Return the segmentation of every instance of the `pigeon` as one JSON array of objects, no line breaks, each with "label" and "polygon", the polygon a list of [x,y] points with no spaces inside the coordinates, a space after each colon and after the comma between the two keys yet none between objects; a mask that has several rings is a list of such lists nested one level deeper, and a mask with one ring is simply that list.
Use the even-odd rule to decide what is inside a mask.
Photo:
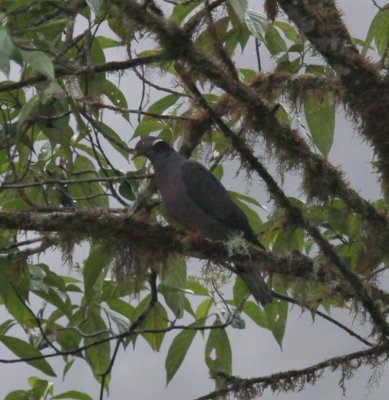
[{"label": "pigeon", "polygon": [[[241,233],[246,240],[263,249],[265,248],[255,235],[244,212],[234,203],[224,186],[215,178],[213,174],[197,161],[186,159],[179,154],[165,141],[157,137],[147,136],[139,140],[134,149],[134,157],[141,156],[146,157],[153,164],[155,181],[161,195],[162,203],[168,214],[174,221],[193,234],[214,241],[228,241],[232,236]],[[272,301],[272,296],[258,269],[243,264],[235,266],[238,273],[243,279],[256,300],[264,306]]]}]

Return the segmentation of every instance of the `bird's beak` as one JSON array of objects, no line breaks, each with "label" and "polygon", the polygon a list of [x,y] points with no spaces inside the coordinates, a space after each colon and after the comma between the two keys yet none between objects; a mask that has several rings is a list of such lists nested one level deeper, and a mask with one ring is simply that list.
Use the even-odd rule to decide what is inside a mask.
[{"label": "bird's beak", "polygon": [[138,157],[140,156],[140,155],[136,149],[135,151],[134,149],[133,154],[131,158],[131,160],[133,160]]}]

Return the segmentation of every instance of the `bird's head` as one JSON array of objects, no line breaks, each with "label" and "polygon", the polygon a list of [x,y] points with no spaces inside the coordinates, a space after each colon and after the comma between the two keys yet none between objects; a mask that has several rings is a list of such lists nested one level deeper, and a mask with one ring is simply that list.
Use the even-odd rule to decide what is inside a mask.
[{"label": "bird's head", "polygon": [[135,147],[133,155],[133,159],[139,156],[145,157],[152,161],[158,155],[166,154],[174,151],[170,145],[163,140],[159,138],[151,136],[147,136],[139,140]]}]

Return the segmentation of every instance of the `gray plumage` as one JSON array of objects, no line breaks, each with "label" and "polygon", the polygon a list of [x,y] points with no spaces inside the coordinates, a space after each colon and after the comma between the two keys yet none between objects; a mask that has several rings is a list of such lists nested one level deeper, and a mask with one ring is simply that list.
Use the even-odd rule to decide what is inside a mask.
[{"label": "gray plumage", "polygon": [[[222,184],[214,177],[212,173],[199,163],[195,161],[185,159],[163,140],[149,136],[141,139],[135,147],[135,156],[140,155],[149,159],[154,167],[155,181],[160,193],[164,207],[173,220],[188,230],[200,236],[214,240],[228,240],[234,233],[242,232],[246,240],[264,249],[263,245],[256,237],[249,224],[247,217],[239,207],[235,204]],[[237,270],[256,299],[263,305],[271,302],[272,298],[269,290],[262,278],[259,271],[248,266],[236,265]]]}]

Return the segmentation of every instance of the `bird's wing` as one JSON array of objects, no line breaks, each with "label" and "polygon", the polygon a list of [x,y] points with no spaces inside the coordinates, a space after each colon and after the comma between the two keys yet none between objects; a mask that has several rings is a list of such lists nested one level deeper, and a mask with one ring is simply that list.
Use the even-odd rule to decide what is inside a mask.
[{"label": "bird's wing", "polygon": [[195,161],[188,160],[183,163],[181,167],[182,177],[186,187],[187,194],[196,205],[208,216],[217,220],[229,229],[234,230],[240,230],[245,231],[250,230],[247,218],[241,209],[235,204],[226,190],[220,182],[214,177],[212,173],[199,163]]}]

